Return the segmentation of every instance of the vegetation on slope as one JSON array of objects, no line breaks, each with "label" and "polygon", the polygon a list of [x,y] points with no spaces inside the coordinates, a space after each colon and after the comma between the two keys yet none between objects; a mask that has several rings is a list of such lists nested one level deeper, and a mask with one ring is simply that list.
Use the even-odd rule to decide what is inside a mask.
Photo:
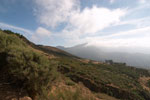
[{"label": "vegetation on slope", "polygon": [[66,75],[66,76],[71,78],[73,81],[78,82],[83,82],[84,85],[93,91],[98,92],[102,92],[120,99],[137,100],[146,100],[150,99],[150,91],[144,90],[140,83],[138,81],[139,78],[143,76],[150,77],[150,74],[148,70],[133,68],[135,67],[129,67],[122,65],[111,65],[103,64],[81,63],[81,62],[69,59],[65,58],[67,59],[61,59],[60,62],[59,67],[59,71]]},{"label": "vegetation on slope", "polygon": [[46,89],[51,81],[55,79],[55,75],[53,71],[55,66],[54,65],[56,64],[54,64],[47,59],[48,58],[44,56],[40,54],[39,54],[28,47],[28,46],[25,42],[21,40],[14,34],[7,34],[0,31],[0,62],[3,62],[1,63],[0,64],[0,69],[1,73],[2,71],[6,72],[5,78],[7,78],[9,82],[10,82],[15,85],[22,87],[27,90],[27,91],[33,99],[34,99],[37,94],[41,94],[42,96],[43,90],[45,90]]},{"label": "vegetation on slope", "polygon": [[[91,94],[93,95],[87,99],[90,100],[96,100],[101,99],[101,95],[98,93],[104,93],[111,96],[124,100],[150,100],[150,93],[149,89],[144,89],[142,85],[139,81],[142,77],[146,77],[149,79],[150,75],[149,71],[144,69],[140,69],[123,65],[113,64],[112,65],[99,63],[95,64],[91,63],[92,62],[85,63],[77,59],[80,59],[67,53],[51,47],[42,46],[38,46],[29,41],[21,35],[12,32],[7,30],[3,31],[0,31],[0,73],[3,74],[5,80],[0,82],[1,85],[3,82],[8,83],[27,92],[28,95],[34,100],[38,99],[41,100],[54,100],[58,99],[67,100],[87,100],[86,95],[81,93],[84,91],[77,90],[80,82],[86,87],[92,91]],[[52,87],[56,84],[54,82],[61,83],[63,79],[64,80],[68,89],[62,89],[65,87],[55,87],[55,92],[52,93],[53,89]],[[49,56],[52,54],[58,57],[51,59],[49,59]],[[145,84],[149,88],[149,80],[146,80]],[[61,78],[63,77],[68,78],[68,80]],[[75,91],[72,91],[73,88],[75,88]],[[58,81],[60,78],[61,82]],[[106,98],[106,100],[111,97]],[[94,94],[94,98],[92,97]]]}]

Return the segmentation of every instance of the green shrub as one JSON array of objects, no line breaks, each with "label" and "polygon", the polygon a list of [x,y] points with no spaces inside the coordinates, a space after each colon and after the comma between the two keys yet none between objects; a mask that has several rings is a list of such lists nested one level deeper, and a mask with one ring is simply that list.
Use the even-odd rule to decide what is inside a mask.
[{"label": "green shrub", "polygon": [[71,80],[66,80],[66,85],[71,86],[75,85],[75,83]]},{"label": "green shrub", "polygon": [[51,71],[52,71],[52,66],[50,66],[49,60],[45,57],[27,49],[19,48],[14,47],[11,51],[8,52],[7,63],[8,61],[7,66],[9,70],[9,74],[15,78],[17,82],[19,80],[24,82],[23,85],[23,86],[27,88],[27,89],[30,93],[31,94],[37,95],[37,93],[41,94],[42,90],[47,87],[48,83],[53,79]]},{"label": "green shrub", "polygon": [[10,80],[12,80],[12,83],[25,88],[28,92],[30,96],[34,99],[37,95],[42,95],[45,90],[48,89],[49,85],[55,78],[54,70],[55,64],[52,65],[49,60],[48,58],[41,54],[37,53],[30,48],[18,37],[14,34],[6,34],[2,32],[0,32],[0,61],[5,62],[0,64],[3,68],[7,69],[7,70]]},{"label": "green shrub", "polygon": [[147,81],[147,85],[150,89],[150,80]]}]

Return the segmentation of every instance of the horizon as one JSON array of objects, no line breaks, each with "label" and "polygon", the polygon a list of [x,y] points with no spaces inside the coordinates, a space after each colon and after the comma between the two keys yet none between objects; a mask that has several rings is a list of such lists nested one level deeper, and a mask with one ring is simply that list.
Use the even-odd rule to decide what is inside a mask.
[{"label": "horizon", "polygon": [[89,0],[85,2],[85,0],[27,0],[0,0],[0,28],[7,29],[20,33],[26,37],[31,41],[37,44],[52,46],[60,46],[71,47],[80,44],[86,43],[90,46],[104,47],[109,48],[125,48],[130,50],[135,48],[135,52],[137,52],[136,50],[141,48],[145,51],[141,51],[140,53],[149,53],[150,47],[149,42],[150,44],[150,15],[148,12],[150,9],[150,0],[138,0],[134,1],[126,0]]}]

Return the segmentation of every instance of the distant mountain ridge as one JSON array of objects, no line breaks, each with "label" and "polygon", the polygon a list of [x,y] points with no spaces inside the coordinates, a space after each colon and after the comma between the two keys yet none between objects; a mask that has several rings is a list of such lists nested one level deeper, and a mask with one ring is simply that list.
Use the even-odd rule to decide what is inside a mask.
[{"label": "distant mountain ridge", "polygon": [[100,48],[93,46],[89,46],[85,44],[81,44],[76,46],[66,48],[61,46],[57,46],[57,48],[61,49],[72,54],[82,58],[84,58],[100,61],[110,60],[114,60],[116,62],[124,62],[128,64],[126,65],[132,66],[144,68],[150,68],[150,54],[136,53],[119,52],[115,51],[111,52],[111,50],[107,51],[105,51],[103,47],[98,47]]}]

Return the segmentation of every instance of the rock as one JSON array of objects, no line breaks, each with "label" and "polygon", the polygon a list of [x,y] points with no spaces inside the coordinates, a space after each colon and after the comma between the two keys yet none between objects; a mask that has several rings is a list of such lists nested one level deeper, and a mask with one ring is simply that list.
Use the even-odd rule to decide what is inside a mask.
[{"label": "rock", "polygon": [[10,100],[17,100],[17,98],[13,98]]},{"label": "rock", "polygon": [[[29,97],[26,96],[24,97],[18,99],[20,100],[33,100]],[[12,98],[14,99],[10,99],[13,100],[18,100],[17,98]]]},{"label": "rock", "polygon": [[25,97],[18,99],[21,100],[33,100],[29,97],[25,96]]}]

